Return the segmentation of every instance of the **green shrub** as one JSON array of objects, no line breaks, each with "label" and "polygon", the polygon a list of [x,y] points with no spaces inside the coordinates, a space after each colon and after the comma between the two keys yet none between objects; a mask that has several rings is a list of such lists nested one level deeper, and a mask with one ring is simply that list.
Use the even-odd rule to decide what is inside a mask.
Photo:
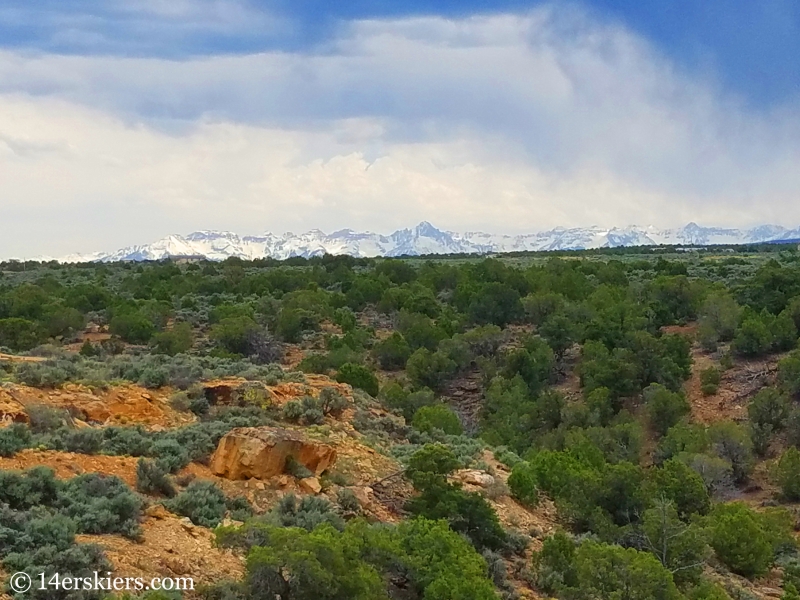
[{"label": "green shrub", "polygon": [[411,422],[415,413],[421,408],[425,406],[430,406],[436,404],[436,398],[434,392],[429,389],[424,389],[413,392],[409,392],[396,383],[390,383],[382,389],[380,397],[389,408],[401,411],[407,423]]},{"label": "green shrub", "polygon": [[678,600],[682,597],[675,586],[671,572],[650,553],[589,540],[577,545],[563,533],[558,533],[545,540],[541,551],[534,555],[533,566],[537,585],[545,592],[571,598],[614,598]]},{"label": "green shrub", "polygon": [[313,473],[293,456],[291,455],[287,457],[284,467],[284,471],[289,474],[298,479],[302,479],[312,477]]},{"label": "green shrub", "polygon": [[366,366],[349,363],[347,363],[341,366],[336,376],[338,382],[350,384],[352,386],[363,390],[373,397],[377,397],[379,390],[379,384],[377,378]]},{"label": "green shrub", "polygon": [[767,572],[774,559],[773,542],[768,531],[765,530],[763,519],[743,503],[735,502],[716,506],[710,517],[709,541],[721,561],[734,572],[749,578],[757,577]]},{"label": "green shrub", "polygon": [[134,344],[145,344],[150,340],[156,329],[154,323],[145,315],[137,311],[133,311],[114,316],[109,323],[109,329],[110,333],[121,338],[127,342]]},{"label": "green shrub", "polygon": [[536,477],[530,466],[527,462],[520,462],[514,466],[508,480],[508,485],[514,498],[529,507],[535,507],[539,501],[539,491],[536,484]]},{"label": "green shrub", "polygon": [[545,539],[539,552],[534,553],[532,564],[537,586],[546,593],[553,594],[577,586],[577,574],[575,570],[575,563],[576,545],[564,532],[558,532]]},{"label": "green shrub", "polygon": [[345,514],[356,515],[361,512],[361,506],[359,501],[354,492],[348,488],[340,488],[337,492],[336,501],[340,508]]},{"label": "green shrub", "polygon": [[35,347],[45,339],[45,334],[38,323],[22,318],[13,317],[9,318],[0,319],[0,346],[5,346],[14,351],[23,351],[30,350]]},{"label": "green shrub", "polygon": [[646,540],[646,549],[654,555],[673,575],[674,582],[682,587],[699,582],[709,551],[705,534],[701,526],[695,523],[688,524],[679,518],[678,512],[670,500],[661,498],[656,500],[653,507],[645,511],[641,519],[641,530]]},{"label": "green shrub", "polygon": [[188,412],[190,409],[190,405],[191,399],[186,391],[182,391],[171,394],[169,401],[170,407],[179,412]]},{"label": "green shrub", "polygon": [[575,556],[575,570],[577,582],[578,598],[656,598],[662,600],[679,600],[681,596],[674,583],[672,575],[652,554],[619,546],[587,541],[580,545]]},{"label": "green shrub", "polygon": [[211,528],[216,527],[223,519],[227,510],[226,498],[224,493],[211,481],[193,481],[185,490],[172,499],[165,502],[165,506],[170,510],[182,516],[188,517],[194,524]]},{"label": "green shrub", "polygon": [[106,454],[113,455],[138,457],[143,456],[149,456],[152,451],[153,442],[150,436],[141,426],[125,427],[110,426],[102,429],[104,435],[104,439],[102,447],[102,452]]},{"label": "green shrub", "polygon": [[688,401],[682,393],[672,392],[660,384],[652,384],[644,390],[644,396],[651,427],[660,435],[665,435],[671,427],[677,424],[680,419],[691,411]]},{"label": "green shrub", "polygon": [[655,496],[674,502],[676,509],[682,518],[686,518],[694,514],[704,515],[710,508],[710,498],[703,479],[689,466],[680,460],[672,458],[664,462],[661,468],[655,469],[651,472],[651,479],[655,487]]},{"label": "green shrub", "polygon": [[137,491],[147,494],[157,494],[172,498],[176,492],[175,488],[168,476],[166,471],[157,463],[153,461],[140,458],[137,463],[136,476],[136,487]]},{"label": "green shrub", "polygon": [[738,354],[749,357],[762,355],[767,353],[772,349],[773,336],[766,322],[756,314],[745,319],[737,330],[733,342],[732,346]]},{"label": "green shrub", "polygon": [[316,331],[319,327],[319,318],[313,313],[307,310],[301,309],[287,309],[285,308],[281,310],[278,318],[276,330],[277,335],[284,341],[294,343],[299,342],[304,332],[309,331]]},{"label": "green shrub", "polygon": [[307,425],[323,424],[324,420],[324,413],[320,401],[312,396],[305,396],[298,400],[292,400],[286,403],[282,409],[282,415],[284,419]]},{"label": "green shrub", "polygon": [[740,484],[746,481],[753,467],[752,442],[746,430],[739,424],[729,421],[715,422],[709,427],[708,433],[714,452],[721,458],[729,462],[731,466],[734,483]]},{"label": "green shrub", "polygon": [[335,509],[334,505],[322,496],[305,496],[299,499],[293,494],[289,493],[281,498],[278,503],[265,517],[266,521],[275,525],[283,527],[299,527],[308,531],[312,531],[323,524],[327,524],[340,531],[344,529],[344,521]]},{"label": "green shrub", "polygon": [[711,366],[701,370],[700,375],[701,390],[704,395],[712,395],[717,392],[721,379],[721,373],[716,367]]},{"label": "green shrub", "polygon": [[372,351],[373,356],[383,370],[397,370],[405,368],[406,363],[412,352],[411,348],[403,336],[399,332],[395,331],[389,337],[375,345]]},{"label": "green shrub", "polygon": [[193,340],[191,325],[185,322],[175,323],[171,330],[155,333],[152,338],[151,343],[155,352],[172,356],[187,352],[192,348]]},{"label": "green shrub", "polygon": [[800,352],[794,351],[787,357],[781,360],[778,364],[778,379],[781,389],[792,396],[796,397],[800,397]]},{"label": "green shrub", "polygon": [[69,413],[64,409],[57,408],[41,404],[31,404],[25,408],[29,418],[29,425],[32,432],[36,434],[53,432],[70,422]]},{"label": "green shrub", "polygon": [[198,416],[202,416],[207,414],[210,410],[210,406],[209,402],[206,397],[202,396],[193,398],[189,401],[188,408],[191,412]]},{"label": "green shrub", "polygon": [[456,363],[441,352],[432,352],[426,348],[419,348],[409,358],[406,365],[406,372],[413,385],[417,387],[427,387],[434,390],[440,390],[448,379],[454,375],[457,369]]},{"label": "green shrub", "polygon": [[76,371],[70,364],[64,361],[53,361],[49,360],[44,362],[25,362],[16,366],[14,373],[15,379],[19,382],[32,387],[41,388],[55,388],[59,387],[71,379],[75,375]]},{"label": "green shrub", "polygon": [[480,494],[466,492],[447,482],[447,475],[460,465],[453,451],[441,444],[428,444],[412,456],[406,470],[406,475],[421,493],[407,503],[406,508],[413,514],[429,519],[444,519],[448,521],[452,529],[467,536],[478,549],[501,550],[506,544],[506,535],[493,508]]},{"label": "green shrub", "polygon": [[250,317],[246,315],[239,315],[224,318],[212,326],[209,335],[210,339],[224,349],[233,354],[245,356],[249,356],[250,352],[250,346],[249,342],[252,335],[261,329],[259,325]]},{"label": "green shrub", "polygon": [[165,437],[154,442],[151,449],[151,453],[157,460],[159,466],[167,472],[173,473],[185,467],[190,461],[189,455],[185,447],[175,439],[171,437]]},{"label": "green shrub", "polygon": [[296,367],[301,371],[305,373],[311,373],[324,374],[328,372],[332,367],[326,354],[318,353],[313,353],[304,357]]},{"label": "green shrub", "polygon": [[424,406],[415,412],[412,422],[414,428],[418,430],[430,433],[435,429],[442,431],[446,434],[451,435],[460,435],[464,432],[460,422],[454,411],[444,404],[435,404],[437,405]]},{"label": "green shrub", "polygon": [[32,438],[29,428],[25,425],[20,423],[14,423],[6,428],[0,428],[0,457],[10,457],[25,448],[30,446]]},{"label": "green shrub", "polygon": [[77,476],[66,482],[57,504],[60,511],[74,520],[78,527],[78,532],[95,534],[120,533],[129,537],[139,536],[142,502],[119,477],[92,473]]},{"label": "green shrub", "polygon": [[772,388],[764,388],[753,397],[748,406],[748,415],[751,423],[758,425],[768,425],[776,432],[782,430],[788,415],[789,404],[787,398],[776,389]]},{"label": "green shrub", "polygon": [[80,429],[78,430],[72,430],[67,432],[64,437],[64,447],[67,451],[84,454],[95,454],[99,453],[103,445],[104,435],[103,431],[99,429]]},{"label": "green shrub", "polygon": [[782,495],[787,501],[796,501],[800,500],[800,451],[793,447],[786,450],[774,467],[773,474],[776,483],[780,486]]},{"label": "green shrub", "polygon": [[4,504],[13,510],[25,511],[37,506],[53,506],[57,501],[62,490],[62,485],[55,477],[54,471],[47,467],[39,466],[23,472],[11,471],[0,471],[0,507]]},{"label": "green shrub", "polygon": [[318,400],[319,400],[320,407],[324,414],[340,415],[349,405],[349,400],[334,387],[325,387],[320,392]]}]

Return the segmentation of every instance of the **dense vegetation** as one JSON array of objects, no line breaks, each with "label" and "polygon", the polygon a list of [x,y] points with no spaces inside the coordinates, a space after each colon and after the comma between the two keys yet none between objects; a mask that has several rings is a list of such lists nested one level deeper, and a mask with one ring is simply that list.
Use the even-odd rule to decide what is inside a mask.
[{"label": "dense vegetation", "polygon": [[[247,523],[217,530],[219,542],[247,554],[247,578],[203,591],[208,599],[311,598],[491,599],[516,597],[507,566],[525,563],[515,578],[559,598],[680,599],[747,598],[726,572],[754,580],[780,565],[787,599],[800,582],[791,503],[800,501],[800,256],[774,247],[769,252],[705,254],[621,251],[476,259],[355,259],[348,257],[183,264],[0,265],[0,351],[45,357],[42,362],[0,362],[3,378],[46,389],[74,382],[101,389],[127,381],[153,388],[174,387],[173,407],[197,414],[197,423],[165,432],[124,425],[75,429],[70,415],[45,407],[30,407],[30,424],[0,428],[0,456],[12,456],[26,447],[139,457],[136,494],[117,479],[84,475],[60,484],[48,471],[0,472],[0,559],[6,572],[44,568],[76,573],[105,568],[102,551],[73,542],[76,532],[136,534],[143,496],[206,527],[216,527],[227,515]],[[214,406],[197,382],[232,375],[271,385],[284,380],[302,381],[304,373],[324,373],[357,389],[354,426],[378,449],[400,459],[414,491],[397,526],[366,522],[345,485],[335,505],[321,498],[287,498],[265,515],[255,516],[246,500],[228,497],[210,482],[176,483],[175,474],[192,461],[206,462],[221,436],[235,426],[283,423],[316,426],[349,406],[332,388],[273,409],[254,387],[229,406]],[[532,511],[546,498],[556,505],[562,531],[550,536],[503,527],[487,494],[467,491],[450,476],[460,467],[478,467],[485,446],[511,469],[507,492]],[[747,421],[720,419],[697,423],[685,390],[693,368],[692,343],[710,364],[698,374],[702,394],[712,396],[732,367],[764,359],[778,363],[773,382],[747,396]],[[762,462],[779,494],[762,507],[745,494]],[[305,351],[296,373],[277,366],[290,344]],[[463,382],[475,382],[477,404],[462,403],[454,392]],[[542,537],[539,552],[528,551],[530,536]],[[87,326],[111,335],[84,336]]]}]

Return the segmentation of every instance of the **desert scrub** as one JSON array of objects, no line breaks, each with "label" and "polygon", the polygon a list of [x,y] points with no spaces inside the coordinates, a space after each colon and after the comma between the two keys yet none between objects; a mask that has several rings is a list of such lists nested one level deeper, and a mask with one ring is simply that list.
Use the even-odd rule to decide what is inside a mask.
[{"label": "desert scrub", "polygon": [[288,402],[283,406],[282,413],[283,418],[289,421],[307,425],[320,424],[324,422],[324,413],[319,400],[311,396],[305,396],[298,400],[292,400]]},{"label": "desert scrub", "polygon": [[127,381],[153,388],[169,385],[180,390],[190,390],[198,381],[229,377],[241,377],[248,380],[274,385],[282,381],[304,381],[304,375],[292,373],[285,374],[278,364],[258,365],[247,359],[179,354],[173,356],[154,354],[118,354],[102,358],[77,355],[66,355],[41,362],[21,363],[14,368],[14,378],[19,382],[33,387],[46,388],[57,387],[67,382],[89,381],[100,387],[108,382]]},{"label": "desert scrub", "polygon": [[293,456],[288,456],[284,468],[284,472],[298,479],[302,479],[310,477],[314,475],[311,471],[302,464],[296,460]]},{"label": "desert scrub", "polygon": [[151,460],[140,458],[137,464],[136,473],[136,488],[140,493],[162,495],[168,497],[173,497],[176,492],[175,488],[168,476],[167,472],[157,463]]},{"label": "desert scrub", "polygon": [[32,437],[29,429],[25,424],[15,423],[8,427],[0,429],[0,457],[10,457],[25,448],[30,447],[32,441]]},{"label": "desert scrub", "polygon": [[196,525],[212,528],[217,527],[228,511],[240,518],[246,518],[252,515],[252,509],[244,498],[227,498],[221,489],[211,481],[196,481],[190,483],[188,487],[174,498],[164,502],[165,507],[179,515],[187,517]]},{"label": "desert scrub", "polygon": [[354,516],[360,514],[361,510],[361,506],[354,492],[348,488],[341,488],[337,491],[336,500],[338,505],[345,515],[352,515]]},{"label": "desert scrub", "polygon": [[716,367],[712,366],[702,370],[700,373],[701,390],[704,395],[712,395],[717,392],[721,379],[721,373]]},{"label": "desert scrub", "polygon": [[278,504],[263,518],[266,523],[282,527],[299,527],[311,531],[325,523],[329,524],[339,531],[344,530],[344,521],[332,503],[323,497],[319,496],[305,496],[300,499],[290,492],[279,500]]},{"label": "desert scrub", "polygon": [[461,468],[471,467],[480,456],[485,446],[481,441],[464,435],[448,435],[436,430],[431,433],[412,431],[408,435],[409,444],[399,444],[391,447],[390,454],[402,463],[406,465],[413,454],[428,444],[439,443],[449,448],[456,457]]},{"label": "desert scrub", "polygon": [[527,507],[535,507],[539,501],[539,491],[536,484],[536,477],[529,463],[525,462],[518,462],[513,468],[511,474],[508,479],[508,485],[514,498]]}]

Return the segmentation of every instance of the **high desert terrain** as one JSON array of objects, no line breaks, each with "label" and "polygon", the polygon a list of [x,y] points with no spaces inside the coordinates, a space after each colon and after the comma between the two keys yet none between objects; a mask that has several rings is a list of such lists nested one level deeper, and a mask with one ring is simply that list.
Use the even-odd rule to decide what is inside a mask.
[{"label": "high desert terrain", "polygon": [[364,259],[345,257],[62,265],[55,263],[0,263],[0,580],[16,572],[85,576],[96,571],[123,578],[191,578],[194,589],[171,592],[34,590],[19,594],[6,586],[3,598],[281,600],[315,598],[425,600],[516,599],[797,599],[800,582],[800,350],[800,256],[793,247],[774,246],[688,252],[636,249],[475,257]]}]

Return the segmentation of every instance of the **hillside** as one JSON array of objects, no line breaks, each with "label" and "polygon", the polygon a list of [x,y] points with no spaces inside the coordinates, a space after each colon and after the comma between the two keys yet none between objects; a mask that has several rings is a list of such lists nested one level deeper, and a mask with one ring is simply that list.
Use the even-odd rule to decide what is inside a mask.
[{"label": "hillside", "polygon": [[[480,259],[463,256],[436,261],[359,259],[328,256],[278,263],[234,261],[175,264],[0,265],[0,559],[3,573],[56,571],[77,576],[107,570],[117,577],[192,577],[197,587],[176,597],[210,600],[252,600],[266,596],[410,600],[550,598],[789,599],[800,582],[800,404],[800,256],[777,248],[760,252],[544,256]],[[13,598],[128,598],[50,590],[19,594]],[[136,592],[135,599],[168,600],[174,596]]]}]

